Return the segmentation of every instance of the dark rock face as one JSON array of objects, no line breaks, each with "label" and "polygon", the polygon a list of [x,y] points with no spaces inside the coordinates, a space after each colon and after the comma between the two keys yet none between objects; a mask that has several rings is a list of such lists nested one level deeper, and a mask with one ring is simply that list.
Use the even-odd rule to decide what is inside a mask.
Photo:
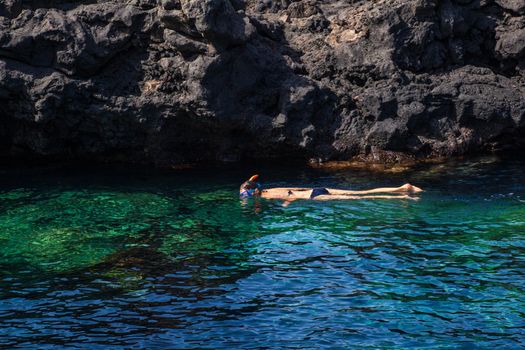
[{"label": "dark rock face", "polygon": [[0,154],[10,156],[26,155],[149,162],[162,165],[210,161],[232,161],[249,158],[298,157],[302,159],[342,160],[357,157],[381,162],[523,148],[525,125],[525,3],[521,0],[377,0],[373,1],[311,0],[115,0],[111,1],[7,0],[0,4]]}]

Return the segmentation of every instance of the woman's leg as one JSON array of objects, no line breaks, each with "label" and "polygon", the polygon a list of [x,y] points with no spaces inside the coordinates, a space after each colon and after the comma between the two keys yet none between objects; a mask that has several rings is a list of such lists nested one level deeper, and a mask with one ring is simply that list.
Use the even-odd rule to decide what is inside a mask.
[{"label": "woman's leg", "polygon": [[314,198],[314,200],[326,201],[331,200],[346,200],[367,199],[407,199],[416,200],[420,199],[415,197],[411,197],[408,195],[319,195]]},{"label": "woman's leg", "polygon": [[405,192],[414,193],[418,193],[424,191],[420,188],[407,183],[405,185],[398,187],[391,187],[379,188],[367,190],[344,190],[327,188],[329,192],[334,195],[360,195],[365,194],[388,193],[407,193]]}]

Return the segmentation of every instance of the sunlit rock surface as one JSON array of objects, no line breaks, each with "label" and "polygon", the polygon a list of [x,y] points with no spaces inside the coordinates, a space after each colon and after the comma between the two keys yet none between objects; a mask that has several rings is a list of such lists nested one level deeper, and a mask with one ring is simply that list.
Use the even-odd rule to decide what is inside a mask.
[{"label": "sunlit rock surface", "polygon": [[424,0],[354,1],[231,0],[39,1],[6,0],[0,4],[0,152],[7,157],[31,156],[64,159],[118,160],[174,165],[207,161],[233,161],[245,159],[297,157],[301,159],[346,160],[354,158],[382,162],[523,148],[525,123],[525,8],[522,1],[504,0],[428,1]]}]

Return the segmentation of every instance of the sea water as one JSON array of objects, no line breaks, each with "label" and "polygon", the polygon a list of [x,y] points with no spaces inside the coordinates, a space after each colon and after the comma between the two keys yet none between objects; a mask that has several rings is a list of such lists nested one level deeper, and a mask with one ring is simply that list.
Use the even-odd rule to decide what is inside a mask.
[{"label": "sea water", "polygon": [[[299,167],[237,166],[233,169],[157,171],[127,167],[15,166],[0,167],[0,348],[170,349],[290,349],[427,348],[431,349],[484,348],[504,349],[525,347],[525,161],[482,158],[477,160],[423,166],[402,173],[382,173],[351,169],[316,170]],[[382,186],[398,186],[408,181],[427,190],[416,200],[295,201],[285,208],[280,201],[258,200],[239,201],[238,185],[257,171],[266,186],[315,186],[360,189]]]}]

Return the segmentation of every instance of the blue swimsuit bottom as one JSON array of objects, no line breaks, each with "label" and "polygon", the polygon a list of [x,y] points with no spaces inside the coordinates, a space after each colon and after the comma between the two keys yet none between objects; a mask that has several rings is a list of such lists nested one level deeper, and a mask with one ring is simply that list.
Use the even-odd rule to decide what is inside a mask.
[{"label": "blue swimsuit bottom", "polygon": [[330,194],[328,190],[325,188],[314,188],[312,191],[311,196],[310,194],[310,199],[314,199],[316,197],[320,195],[328,195]]}]

